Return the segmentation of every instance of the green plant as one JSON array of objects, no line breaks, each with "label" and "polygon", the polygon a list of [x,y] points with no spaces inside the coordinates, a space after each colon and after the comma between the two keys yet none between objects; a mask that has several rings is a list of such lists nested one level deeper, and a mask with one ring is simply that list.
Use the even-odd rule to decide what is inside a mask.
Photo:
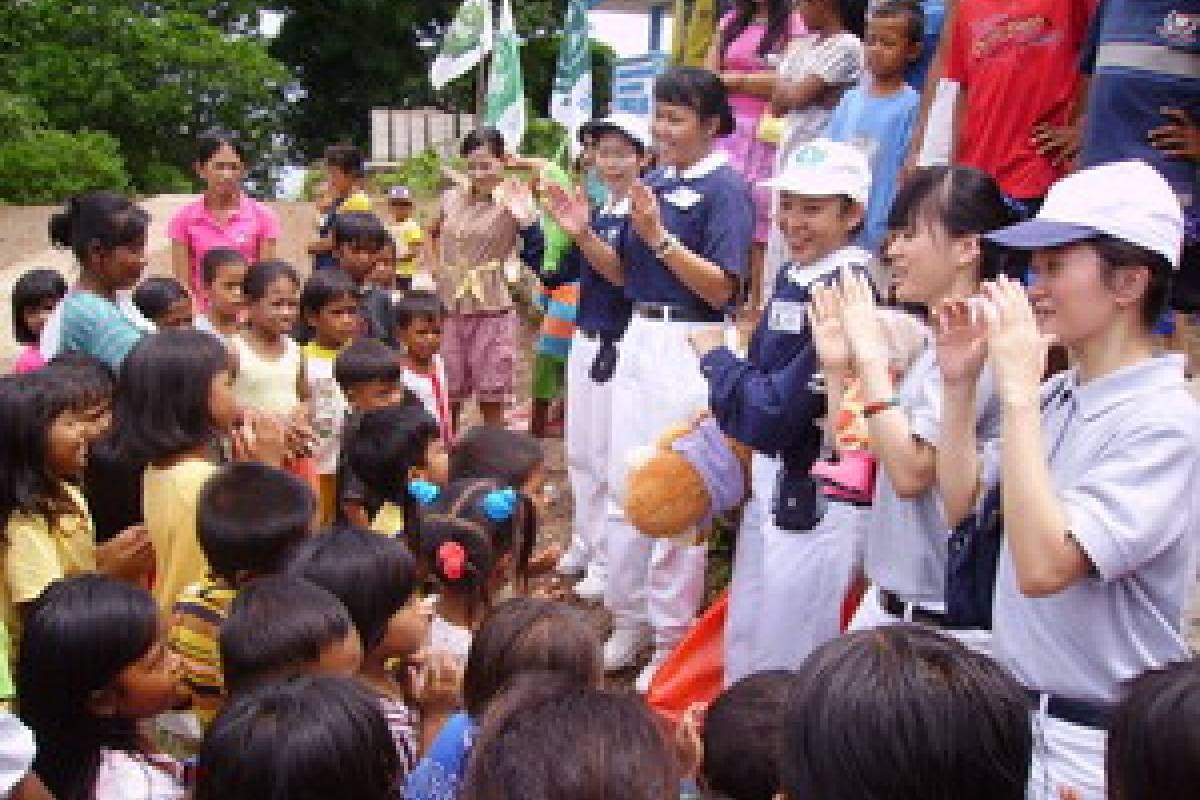
[{"label": "green plant", "polygon": [[153,162],[145,165],[142,170],[142,183],[140,187],[146,194],[169,193],[190,193],[196,191],[196,183],[188,173],[173,165],[159,162]]},{"label": "green plant", "polygon": [[6,91],[0,89],[0,141],[5,141],[29,135],[33,131],[47,127],[47,117],[43,109],[30,97]]},{"label": "green plant", "polygon": [[379,194],[385,193],[390,186],[397,184],[407,185],[417,197],[425,197],[434,195],[442,188],[445,182],[442,170],[443,164],[461,169],[460,159],[444,159],[435,151],[430,149],[406,159],[395,169],[372,173],[370,181],[372,188]]},{"label": "green plant", "polygon": [[566,150],[566,130],[558,123],[552,120],[544,118],[537,118],[529,120],[521,149],[525,155],[531,155],[553,160],[560,160]]},{"label": "green plant", "polygon": [[118,141],[108,133],[93,131],[67,132],[56,130],[36,130],[23,137],[0,143],[0,198],[13,203],[42,204],[58,203],[68,196],[89,190],[104,189],[123,191],[129,188],[130,178],[121,155]]}]

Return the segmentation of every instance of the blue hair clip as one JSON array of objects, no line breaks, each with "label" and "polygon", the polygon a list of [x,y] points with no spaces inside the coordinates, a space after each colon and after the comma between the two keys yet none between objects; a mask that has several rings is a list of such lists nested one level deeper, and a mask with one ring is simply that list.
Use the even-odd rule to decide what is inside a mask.
[{"label": "blue hair clip", "polygon": [[502,522],[511,518],[516,509],[518,501],[518,493],[511,487],[489,491],[482,500],[481,507],[486,517],[493,522]]},{"label": "blue hair clip", "polygon": [[428,481],[421,479],[414,479],[409,482],[408,487],[409,494],[421,505],[429,505],[436,501],[440,495],[441,491],[438,486]]}]

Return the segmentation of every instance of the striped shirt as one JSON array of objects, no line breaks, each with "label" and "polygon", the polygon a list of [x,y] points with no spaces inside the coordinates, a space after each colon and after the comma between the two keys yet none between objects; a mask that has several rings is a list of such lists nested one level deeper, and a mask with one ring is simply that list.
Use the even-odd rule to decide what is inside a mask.
[{"label": "striped shirt", "polygon": [[381,712],[392,736],[399,757],[400,767],[397,781],[402,786],[408,775],[415,767],[417,760],[418,746],[417,715],[403,702],[381,694],[377,697]]},{"label": "striped shirt", "polygon": [[221,626],[228,616],[230,607],[238,591],[227,587],[223,581],[210,577],[200,582],[189,585],[180,594],[174,606],[168,641],[173,650],[181,657],[183,677],[193,696],[192,710],[202,725],[207,727],[221,707],[225,695],[218,640]]}]

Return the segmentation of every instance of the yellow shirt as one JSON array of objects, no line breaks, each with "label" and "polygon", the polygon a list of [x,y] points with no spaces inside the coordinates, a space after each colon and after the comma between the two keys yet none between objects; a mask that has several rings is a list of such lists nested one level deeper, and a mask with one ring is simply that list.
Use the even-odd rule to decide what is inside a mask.
[{"label": "yellow shirt", "polygon": [[166,469],[148,465],[143,476],[143,502],[144,520],[155,551],[155,577],[152,593],[163,614],[169,613],[180,593],[187,585],[203,580],[209,568],[198,543],[196,521],[198,494],[205,483],[219,468],[205,460],[184,460]]},{"label": "yellow shirt", "polygon": [[403,222],[389,226],[389,231],[396,243],[397,261],[396,275],[404,277],[413,275],[416,269],[417,251],[415,246],[421,243],[424,238],[424,233],[419,223],[411,217]]},{"label": "yellow shirt", "polygon": [[381,533],[391,536],[402,536],[404,531],[404,515],[402,507],[387,500],[380,508],[371,522],[370,529],[375,532]]},{"label": "yellow shirt", "polygon": [[17,512],[9,517],[0,551],[4,578],[0,592],[6,623],[14,645],[19,642],[21,621],[17,611],[18,606],[36,599],[48,585],[57,580],[96,569],[94,527],[85,499],[75,486],[65,483],[62,487],[78,512],[59,514],[53,517]]},{"label": "yellow shirt", "polygon": [[337,207],[337,213],[367,212],[371,211],[371,205],[369,197],[364,190],[358,189],[347,196]]}]

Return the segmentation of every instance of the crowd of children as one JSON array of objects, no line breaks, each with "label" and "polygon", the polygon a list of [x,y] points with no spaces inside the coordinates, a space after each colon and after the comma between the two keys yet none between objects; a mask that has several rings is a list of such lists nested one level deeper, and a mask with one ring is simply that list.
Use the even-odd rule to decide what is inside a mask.
[{"label": "crowd of children", "polygon": [[[311,271],[276,259],[280,227],[272,212],[243,193],[244,157],[232,136],[203,136],[194,166],[207,191],[170,222],[174,277],[145,277],[148,215],[113,191],[75,196],[50,220],[50,240],[75,252],[78,280],[41,268],[20,276],[12,292],[13,331],[22,348],[0,396],[0,797],[77,799],[558,798],[1171,799],[1200,787],[1200,669],[1186,643],[1185,606],[1196,589],[1200,412],[1183,357],[1163,351],[1164,314],[1196,311],[1195,183],[1200,105],[1199,14],[1164,2],[1103,1],[735,0],[703,68],[673,67],[656,79],[652,120],[620,112],[595,119],[579,132],[590,194],[554,166],[509,154],[495,129],[471,131],[461,145],[465,166],[424,228],[406,186],[388,190],[386,219],[372,212],[359,150],[330,147]],[[705,597],[707,529],[653,538],[634,527],[622,505],[633,453],[670,427],[704,419],[751,452],[735,514],[735,553],[721,644],[723,689],[668,723],[638,694],[606,686],[606,675],[640,665],[634,688],[653,697]],[[574,515],[565,553],[538,540],[548,487],[542,442],[505,426],[517,364],[521,263],[541,282],[547,316],[534,360],[534,432],[550,429],[550,401],[566,387],[565,448]],[[608,636],[543,573],[555,570],[612,619]],[[484,424],[464,430],[471,398]]]}]

